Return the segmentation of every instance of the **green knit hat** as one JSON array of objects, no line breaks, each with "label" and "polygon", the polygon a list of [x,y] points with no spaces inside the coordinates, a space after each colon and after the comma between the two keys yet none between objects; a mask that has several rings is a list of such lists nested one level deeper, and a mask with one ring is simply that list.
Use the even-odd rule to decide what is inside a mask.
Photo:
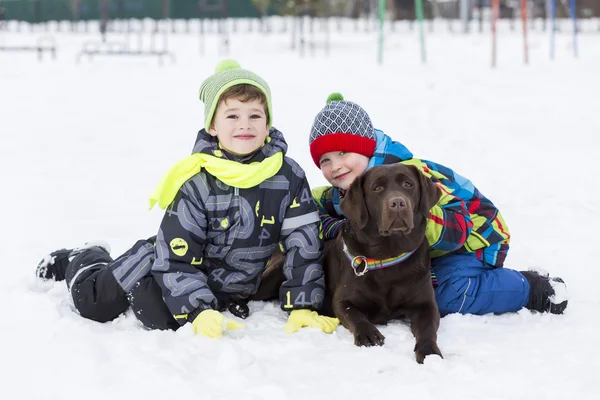
[{"label": "green knit hat", "polygon": [[271,98],[270,89],[266,81],[259,76],[252,72],[241,68],[240,64],[233,60],[223,60],[215,67],[215,73],[204,81],[201,86],[199,94],[200,99],[205,105],[205,128],[208,132],[221,95],[225,91],[235,85],[246,84],[254,86],[264,93],[266,97],[269,117],[267,122],[269,127],[271,127],[273,117],[271,103]]}]

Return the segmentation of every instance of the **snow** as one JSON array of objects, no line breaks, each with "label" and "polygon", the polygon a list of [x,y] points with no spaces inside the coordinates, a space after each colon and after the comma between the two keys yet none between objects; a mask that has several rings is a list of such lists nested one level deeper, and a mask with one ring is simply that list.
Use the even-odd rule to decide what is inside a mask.
[{"label": "snow", "polygon": [[[229,54],[220,54],[214,32],[204,40],[204,55],[199,54],[200,42],[197,33],[169,35],[169,44],[177,62],[161,65],[153,58],[100,57],[74,62],[83,42],[97,39],[95,33],[54,33],[59,49],[57,60],[38,62],[34,53],[0,53],[0,148],[3,278],[0,282],[2,398],[35,399],[162,399],[166,398],[245,399],[417,398],[421,399],[592,399],[600,389],[600,346],[594,341],[600,325],[595,240],[600,208],[594,173],[600,127],[597,96],[600,91],[600,37],[592,20],[579,37],[579,59],[573,56],[573,39],[567,28],[556,35],[556,60],[550,61],[550,35],[538,28],[529,32],[530,66],[522,65],[522,37],[504,24],[500,25],[498,67],[492,70],[490,33],[448,33],[444,22],[438,22],[433,33],[426,27],[428,63],[421,65],[417,30],[411,31],[403,23],[387,33],[383,65],[377,65],[376,31],[355,33],[350,23],[339,33],[332,24],[330,56],[319,41],[315,57],[290,50],[290,33],[247,33],[243,22],[231,36]],[[304,167],[312,187],[326,183],[308,155],[307,138],[313,118],[334,90],[365,107],[377,127],[403,142],[416,156],[437,161],[470,178],[501,209],[513,236],[506,266],[517,269],[542,268],[566,280],[570,298],[565,315],[536,314],[526,310],[504,315],[451,315],[442,319],[437,339],[445,358],[428,357],[422,366],[414,362],[414,339],[407,324],[397,321],[380,328],[387,341],[381,348],[356,348],[349,332],[341,326],[331,336],[310,328],[288,336],[283,330],[287,315],[274,303],[251,302],[251,314],[242,330],[229,332],[219,341],[193,335],[190,325],[175,332],[143,330],[130,312],[104,325],[77,316],[63,282],[42,282],[34,278],[35,265],[52,250],[96,239],[108,240],[115,258],[136,240],[156,234],[162,213],[147,210],[147,198],[162,175],[172,163],[189,154],[203,119],[203,108],[197,97],[199,85],[223,57],[230,57],[266,78],[272,88],[275,126],[284,133],[290,145],[289,154]],[[31,44],[48,33],[23,29],[18,34],[12,25],[10,31],[0,31],[1,44]]]}]

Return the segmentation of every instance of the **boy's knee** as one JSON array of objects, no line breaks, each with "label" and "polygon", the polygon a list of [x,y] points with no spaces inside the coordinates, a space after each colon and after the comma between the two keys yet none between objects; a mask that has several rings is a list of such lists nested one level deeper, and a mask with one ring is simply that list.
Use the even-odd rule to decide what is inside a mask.
[{"label": "boy's knee", "polygon": [[171,313],[162,297],[162,292],[159,286],[156,282],[153,277],[149,276],[143,278],[134,285],[130,292],[128,297],[131,306],[137,319],[146,327],[150,329],[163,330],[177,330],[180,326]]},{"label": "boy's knee", "polygon": [[436,299],[441,316],[453,313],[468,313],[463,310],[469,309],[479,285],[479,279],[470,277],[458,276],[452,279],[441,282],[435,290]]},{"label": "boy's knee", "polygon": [[70,292],[76,309],[82,317],[99,322],[107,322],[113,320],[126,311],[129,306],[125,293],[118,284],[109,269],[104,267],[99,269],[84,271],[76,277],[70,288]]},{"label": "boy's knee", "polygon": [[86,277],[90,275],[95,271],[99,270],[112,261],[111,256],[103,249],[99,247],[93,247],[83,251],[72,259],[67,266],[65,273],[65,279],[68,287],[71,287],[77,281],[81,281]]}]

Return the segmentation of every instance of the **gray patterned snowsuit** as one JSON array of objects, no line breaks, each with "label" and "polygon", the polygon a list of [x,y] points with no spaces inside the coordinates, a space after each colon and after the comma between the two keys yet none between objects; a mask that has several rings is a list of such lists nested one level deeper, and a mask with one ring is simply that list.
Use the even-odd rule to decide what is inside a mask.
[{"label": "gray patterned snowsuit", "polygon": [[[246,298],[255,293],[260,283],[260,277],[273,251],[280,245],[285,254],[284,272],[286,279],[280,290],[281,308],[287,311],[304,308],[320,310],[324,293],[324,279],[322,267],[323,242],[319,232],[319,216],[304,172],[294,160],[284,156],[283,164],[278,172],[258,185],[247,189],[228,186],[204,169],[185,182],[166,211],[156,238],[138,241],[130,250],[114,261],[100,251],[84,253],[73,260],[67,269],[67,276],[77,276],[71,287],[75,304],[83,316],[97,320],[99,304],[105,299],[112,299],[102,306],[104,320],[113,319],[131,305],[137,317],[149,328],[173,328],[192,320],[204,309],[222,310],[232,301]],[[287,145],[280,131],[271,128],[269,141],[256,153],[242,161],[219,149],[217,141],[203,130],[199,132],[193,151],[226,158],[243,163],[260,162],[278,152],[287,152]],[[101,283],[107,295],[97,292],[93,307],[90,306],[92,286],[96,292]],[[116,278],[118,289],[112,284]],[[115,310],[108,312],[106,306]]]}]

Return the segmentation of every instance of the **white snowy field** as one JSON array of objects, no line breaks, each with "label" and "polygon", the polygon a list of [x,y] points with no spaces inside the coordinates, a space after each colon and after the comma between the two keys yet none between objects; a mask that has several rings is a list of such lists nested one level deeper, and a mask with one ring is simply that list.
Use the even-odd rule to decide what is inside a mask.
[{"label": "white snowy field", "polygon": [[[442,23],[427,38],[428,64],[420,64],[417,32],[403,26],[386,36],[383,66],[377,64],[376,33],[331,32],[331,55],[318,48],[316,57],[302,57],[289,49],[290,34],[232,33],[229,54],[219,54],[216,35],[205,38],[205,56],[200,56],[198,35],[179,33],[168,38],[177,63],[161,66],[152,58],[101,57],[74,63],[82,43],[96,35],[55,33],[59,49],[57,61],[37,62],[34,53],[0,53],[0,142],[1,210],[0,246],[3,257],[0,285],[0,398],[25,400],[162,399],[359,399],[363,398],[474,399],[595,399],[600,389],[600,346],[597,341],[600,324],[596,231],[600,225],[596,159],[599,153],[600,33],[589,29],[579,37],[579,59],[573,58],[572,37],[565,20],[556,39],[556,60],[549,60],[549,32],[530,32],[530,66],[523,66],[521,33],[500,26],[498,69],[490,69],[491,35],[448,33]],[[368,110],[376,126],[407,145],[417,157],[437,161],[470,178],[502,211],[513,236],[506,266],[517,269],[541,267],[566,280],[572,298],[563,316],[534,314],[524,309],[514,314],[475,316],[452,315],[442,319],[437,338],[445,359],[429,356],[423,366],[414,362],[414,339],[407,325],[399,321],[380,328],[387,340],[382,348],[356,348],[348,331],[341,326],[330,336],[311,328],[289,335],[282,330],[288,316],[274,303],[254,302],[244,330],[227,333],[220,341],[194,335],[189,325],[176,332],[144,331],[129,313],[106,325],[83,319],[75,313],[63,282],[41,282],[33,277],[36,264],[48,251],[97,239],[109,241],[115,258],[138,239],[156,234],[162,212],[147,210],[147,197],[170,164],[189,154],[203,119],[203,106],[197,98],[199,84],[225,56],[262,75],[272,86],[275,125],[284,133],[290,146],[288,153],[304,167],[312,186],[326,183],[309,157],[307,142],[312,120],[332,91],[339,91]],[[33,44],[44,32],[0,32],[1,44]]]}]

